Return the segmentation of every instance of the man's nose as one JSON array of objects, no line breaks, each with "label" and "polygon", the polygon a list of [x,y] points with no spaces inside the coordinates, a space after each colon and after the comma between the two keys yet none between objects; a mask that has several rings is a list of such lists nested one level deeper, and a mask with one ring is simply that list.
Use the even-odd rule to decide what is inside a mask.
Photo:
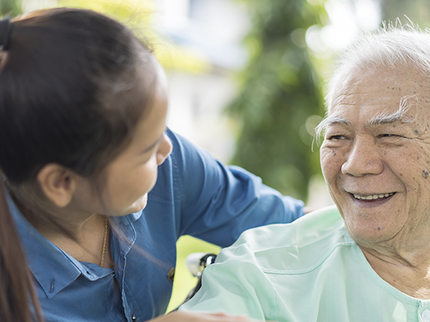
[{"label": "man's nose", "polygon": [[341,169],[343,174],[359,177],[369,174],[379,174],[384,170],[384,165],[377,147],[373,138],[369,136],[370,137],[359,137],[359,136],[355,138],[350,151],[347,155],[347,160],[343,164]]}]

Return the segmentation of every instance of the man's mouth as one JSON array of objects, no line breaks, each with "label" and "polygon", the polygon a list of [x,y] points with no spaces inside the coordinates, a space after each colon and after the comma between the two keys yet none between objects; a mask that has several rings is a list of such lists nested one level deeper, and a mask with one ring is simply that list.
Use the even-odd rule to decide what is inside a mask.
[{"label": "man's mouth", "polygon": [[375,194],[363,195],[352,193],[353,197],[358,200],[377,200],[389,198],[395,194],[395,192],[391,192],[393,193],[389,193]]}]

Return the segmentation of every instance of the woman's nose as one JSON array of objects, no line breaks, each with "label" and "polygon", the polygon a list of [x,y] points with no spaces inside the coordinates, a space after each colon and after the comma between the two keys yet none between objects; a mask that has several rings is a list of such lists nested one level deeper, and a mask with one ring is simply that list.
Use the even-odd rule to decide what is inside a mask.
[{"label": "woman's nose", "polygon": [[171,141],[167,135],[165,134],[164,134],[162,142],[160,144],[157,154],[157,164],[160,165],[163,163],[170,154],[172,150],[172,145]]},{"label": "woman's nose", "polygon": [[372,138],[364,139],[366,138],[356,138],[348,155],[346,161],[342,165],[341,171],[344,174],[360,177],[369,174],[379,174],[383,171],[384,167],[383,161],[381,160],[379,152],[377,146]]}]

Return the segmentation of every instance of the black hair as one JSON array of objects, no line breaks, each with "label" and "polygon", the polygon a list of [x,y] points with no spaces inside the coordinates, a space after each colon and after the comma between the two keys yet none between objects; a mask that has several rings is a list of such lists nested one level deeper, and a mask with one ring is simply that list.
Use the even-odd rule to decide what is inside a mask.
[{"label": "black hair", "polygon": [[[27,190],[37,186],[37,173],[47,163],[57,163],[85,177],[94,179],[97,187],[102,173],[111,160],[123,150],[131,140],[137,124],[150,102],[156,81],[155,62],[150,46],[135,37],[131,31],[119,22],[90,10],[59,8],[38,11],[13,21],[2,20],[0,26],[0,167],[0,174],[5,175],[7,187],[13,192],[35,199],[40,198],[40,189]],[[0,179],[0,320],[25,322],[44,321],[16,230],[3,191],[3,184]],[[59,225],[64,234],[68,232]]]},{"label": "black hair", "polygon": [[[150,47],[135,37],[131,31],[119,22],[90,10],[61,8],[38,11],[13,21],[7,50],[0,51],[0,168],[10,185],[18,186],[26,182],[34,182],[39,170],[48,163],[58,163],[85,177],[97,175],[123,148],[130,138],[137,123],[148,104],[155,79],[154,62]],[[135,86],[140,83],[145,81],[145,86]]]},{"label": "black hair", "polygon": [[0,183],[0,321],[28,322],[42,322],[43,318],[42,313],[33,284],[30,272],[25,262],[25,257],[20,244],[19,237],[14,224],[13,219],[9,212],[8,205],[3,190],[3,185]]}]

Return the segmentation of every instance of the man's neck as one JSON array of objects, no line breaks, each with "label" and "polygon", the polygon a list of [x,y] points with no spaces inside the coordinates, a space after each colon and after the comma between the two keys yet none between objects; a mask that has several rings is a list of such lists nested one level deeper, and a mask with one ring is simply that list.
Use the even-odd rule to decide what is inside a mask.
[{"label": "man's neck", "polygon": [[420,256],[417,254],[407,254],[410,256],[401,256],[393,253],[389,255],[386,253],[381,253],[371,249],[361,248],[367,260],[374,270],[382,279],[400,291],[412,297],[419,299],[426,300],[430,300],[430,260],[424,260],[425,256]]}]

